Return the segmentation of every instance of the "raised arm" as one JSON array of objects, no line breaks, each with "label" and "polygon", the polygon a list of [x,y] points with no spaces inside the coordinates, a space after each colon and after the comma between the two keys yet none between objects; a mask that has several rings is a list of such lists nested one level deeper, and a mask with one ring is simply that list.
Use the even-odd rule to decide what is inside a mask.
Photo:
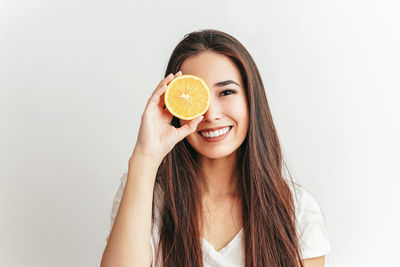
[{"label": "raised arm", "polygon": [[129,161],[129,166],[127,180],[121,202],[101,260],[101,267],[114,267],[151,266],[152,262],[152,253],[150,240],[151,236],[151,222],[153,194],[154,187],[157,170],[162,160],[179,141],[195,131],[198,124],[202,118],[198,117],[180,128],[176,128],[170,124],[172,116],[169,112],[163,109],[163,101],[162,96],[165,91],[167,84],[176,76],[183,75],[179,71],[175,76],[171,74],[162,80],[149,99],[141,119],[141,123],[135,148]]},{"label": "raised arm", "polygon": [[147,158],[134,152],[129,162],[129,166],[127,180],[124,191],[114,223],[101,262],[101,267],[126,266],[151,266],[152,260],[152,252],[150,244],[151,228],[151,214],[154,184],[157,170],[157,165]]}]

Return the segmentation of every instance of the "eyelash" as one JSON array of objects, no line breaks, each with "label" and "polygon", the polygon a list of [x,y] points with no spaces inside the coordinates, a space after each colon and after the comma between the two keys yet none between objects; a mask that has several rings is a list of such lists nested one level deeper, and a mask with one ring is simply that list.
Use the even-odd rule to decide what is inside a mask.
[{"label": "eyelash", "polygon": [[[227,92],[231,92],[232,93],[228,94],[227,95],[234,94],[238,93],[234,90],[230,89],[226,90],[225,90],[220,93],[223,94]],[[226,96],[226,95],[222,95],[225,96]]]}]

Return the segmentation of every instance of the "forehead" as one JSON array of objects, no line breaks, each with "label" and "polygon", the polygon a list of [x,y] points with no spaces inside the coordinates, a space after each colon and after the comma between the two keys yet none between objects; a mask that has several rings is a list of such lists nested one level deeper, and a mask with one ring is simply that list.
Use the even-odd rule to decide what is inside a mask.
[{"label": "forehead", "polygon": [[198,55],[192,56],[186,59],[182,64],[180,69],[183,74],[188,74],[195,75],[203,79],[211,89],[215,83],[228,80],[232,80],[238,83],[242,86],[242,79],[240,73],[238,69],[231,59],[227,56],[212,52],[207,51],[202,53]]}]

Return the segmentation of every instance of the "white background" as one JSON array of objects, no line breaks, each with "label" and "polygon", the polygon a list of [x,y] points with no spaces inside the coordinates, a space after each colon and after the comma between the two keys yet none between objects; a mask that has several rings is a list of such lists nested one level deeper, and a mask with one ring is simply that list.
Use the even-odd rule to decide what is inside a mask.
[{"label": "white background", "polygon": [[163,76],[170,54],[177,43],[189,32],[209,28],[225,31],[240,40],[247,48],[257,63],[262,76],[273,116],[288,164],[295,179],[306,187],[317,199],[324,213],[332,244],[331,266],[397,266],[400,217],[398,213],[400,176],[395,164],[399,162],[399,117],[400,5],[395,1],[338,0],[334,1],[161,1],[37,1],[2,0],[0,7],[0,265],[10,267],[36,266],[41,267],[99,266],[110,224],[111,204],[135,143],[141,115],[148,97]]}]

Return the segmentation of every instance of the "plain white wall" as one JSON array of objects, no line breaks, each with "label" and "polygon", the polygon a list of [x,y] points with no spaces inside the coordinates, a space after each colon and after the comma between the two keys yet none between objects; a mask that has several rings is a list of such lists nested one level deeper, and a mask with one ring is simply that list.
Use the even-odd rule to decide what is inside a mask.
[{"label": "plain white wall", "polygon": [[141,115],[148,97],[163,76],[170,53],[185,34],[195,30],[214,28],[232,34],[246,46],[258,65],[285,155],[295,179],[306,187],[317,199],[324,213],[332,241],[331,266],[396,266],[400,219],[398,212],[400,176],[395,164],[399,162],[399,50],[399,3],[394,1],[224,1],[97,1],[1,0],[0,5],[0,141],[0,265],[14,267],[36,266],[41,267],[99,266],[110,224],[111,204],[135,143]]}]

